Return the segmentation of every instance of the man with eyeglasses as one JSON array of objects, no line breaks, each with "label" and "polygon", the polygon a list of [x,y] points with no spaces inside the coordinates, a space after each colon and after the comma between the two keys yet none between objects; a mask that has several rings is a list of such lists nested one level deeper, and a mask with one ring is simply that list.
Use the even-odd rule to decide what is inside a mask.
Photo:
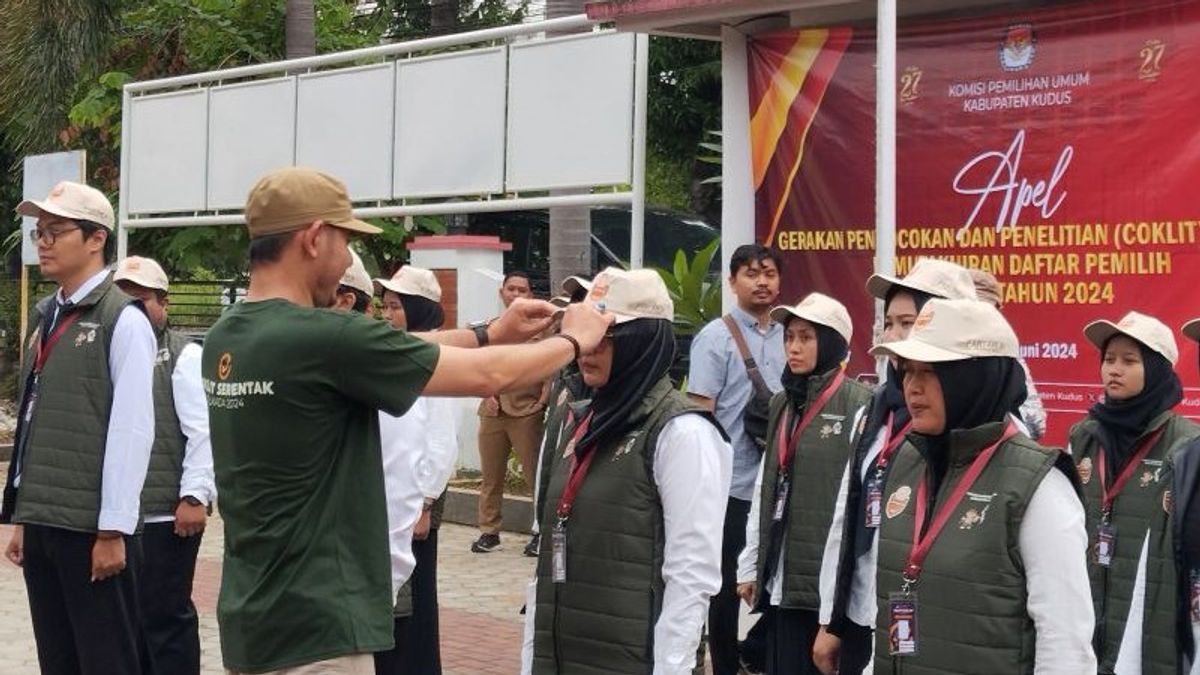
[{"label": "man with eyeglasses", "polygon": [[14,451],[0,509],[0,521],[17,524],[5,555],[23,569],[42,674],[90,673],[96,667],[113,674],[144,673],[144,651],[136,585],[140,555],[140,498],[154,436],[152,377],[157,348],[154,332],[140,304],[116,287],[105,265],[114,256],[113,209],[104,194],[80,183],[61,182],[41,201],[22,201],[17,213],[37,218],[36,241],[41,273],[59,284],[57,291],[35,305],[21,371],[19,420]]}]

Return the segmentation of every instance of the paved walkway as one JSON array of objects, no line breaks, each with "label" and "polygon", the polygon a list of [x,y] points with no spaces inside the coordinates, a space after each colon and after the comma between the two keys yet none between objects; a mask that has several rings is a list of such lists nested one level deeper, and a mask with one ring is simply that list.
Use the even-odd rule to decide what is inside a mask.
[{"label": "paved walkway", "polygon": [[[522,535],[503,535],[503,550],[487,554],[472,554],[468,547],[478,532],[473,528],[447,524],[440,530],[439,599],[441,607],[441,636],[444,675],[511,675],[518,672],[523,623],[519,611],[524,601],[523,589],[533,573],[533,560],[520,556],[527,539]],[[33,675],[39,672],[21,570],[0,558],[0,664],[5,675]],[[205,534],[199,558],[193,596],[199,612],[202,647],[202,672],[206,675],[223,675],[215,608],[221,573],[222,536],[219,518],[214,518]],[[8,544],[12,527],[0,526],[0,549]]]}]

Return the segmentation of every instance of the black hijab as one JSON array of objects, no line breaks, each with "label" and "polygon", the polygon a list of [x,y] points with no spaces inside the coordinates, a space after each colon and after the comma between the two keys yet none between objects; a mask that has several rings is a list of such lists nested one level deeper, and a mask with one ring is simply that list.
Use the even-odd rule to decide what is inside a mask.
[{"label": "black hijab", "polygon": [[[1121,400],[1111,399],[1106,393],[1104,400],[1093,405],[1088,413],[1100,424],[1100,439],[1107,454],[1109,465],[1120,471],[1134,451],[1134,443],[1146,430],[1152,420],[1164,412],[1173,408],[1182,400],[1182,389],[1180,380],[1169,362],[1164,356],[1136,341],[1142,358],[1144,373],[1144,386],[1141,392],[1130,398]],[[1101,360],[1109,344],[1111,337],[1101,351]]]},{"label": "black hijab", "polygon": [[397,294],[405,313],[406,321],[406,331],[411,332],[422,332],[434,330],[440,328],[444,322],[444,312],[440,304],[421,296],[406,294]]},{"label": "black hijab", "polygon": [[950,432],[957,430],[968,430],[990,423],[1003,421],[1008,414],[1018,412],[1027,395],[1024,370],[1016,359],[1008,357],[978,357],[970,359],[932,364],[943,393],[946,422],[943,432],[935,436],[923,435],[926,461],[930,464],[935,481],[934,492],[947,469]]},{"label": "black hijab", "polygon": [[632,426],[642,421],[630,419],[631,414],[653,386],[667,374],[675,356],[675,341],[671,321],[659,319],[637,319],[614,326],[612,333],[613,360],[609,380],[605,385],[594,390],[589,408],[592,418],[587,432],[577,445],[578,452],[585,453],[620,436]]},{"label": "black hijab", "polygon": [[[816,365],[811,372],[804,374],[793,373],[790,368],[785,366],[782,373],[781,382],[790,400],[797,410],[803,407],[807,402],[809,381],[811,377],[819,377],[838,367],[847,355],[848,347],[846,340],[834,329],[818,323],[809,322],[816,330],[818,349]],[[792,322],[790,318],[786,324],[784,338],[786,341],[786,326]]]}]

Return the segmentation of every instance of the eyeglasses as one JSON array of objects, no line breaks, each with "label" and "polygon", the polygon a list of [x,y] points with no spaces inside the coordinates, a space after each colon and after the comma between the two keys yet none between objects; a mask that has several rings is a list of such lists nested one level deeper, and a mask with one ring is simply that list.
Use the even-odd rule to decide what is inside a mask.
[{"label": "eyeglasses", "polygon": [[52,228],[40,229],[35,228],[29,232],[31,241],[35,244],[44,241],[47,246],[53,246],[58,238],[73,231],[81,229],[77,226],[56,229]]}]

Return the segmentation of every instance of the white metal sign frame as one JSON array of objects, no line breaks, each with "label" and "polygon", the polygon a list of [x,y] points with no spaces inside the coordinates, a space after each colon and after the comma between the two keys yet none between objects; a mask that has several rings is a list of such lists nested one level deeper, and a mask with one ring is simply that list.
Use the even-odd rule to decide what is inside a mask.
[{"label": "white metal sign frame", "polygon": [[[213,198],[210,156],[217,149],[228,152],[229,147],[214,146],[212,126],[206,126],[206,136],[195,141],[204,153],[205,171],[197,190],[199,208],[168,211],[165,205],[155,204],[153,196],[131,193],[131,170],[139,166],[164,166],[168,158],[141,155],[131,144],[135,129],[134,101],[203,94],[207,102],[207,117],[213,114],[212,101],[216,92],[227,92],[242,84],[293,78],[299,86],[328,72],[349,71],[382,59],[391,67],[393,81],[399,80],[400,64],[417,63],[432,50],[464,46],[491,46],[517,38],[525,38],[517,45],[499,48],[503,50],[574,40],[582,36],[545,40],[545,34],[596,28],[583,14],[536,23],[495,28],[331,54],[129,84],[124,87],[121,172],[121,199],[118,206],[118,257],[127,255],[129,230],[144,228],[233,225],[245,223],[239,208],[223,208],[233,200]],[[642,266],[644,243],[645,159],[648,36],[640,33],[634,40],[632,115],[632,147],[625,159],[630,183],[621,185],[588,183],[577,187],[591,188],[588,193],[542,196],[550,187],[541,186],[528,198],[510,187],[504,196],[458,193],[464,200],[435,203],[410,203],[422,199],[421,195],[394,197],[380,193],[355,205],[357,217],[395,217],[544,209],[557,206],[625,204],[632,208],[630,266]],[[293,162],[301,162],[299,140],[292,154]],[[390,171],[387,176],[388,190],[394,190],[395,180]],[[294,100],[299,101],[302,92],[292,88]],[[300,117],[290,121],[299,132]],[[615,33],[595,30],[587,35]],[[395,121],[397,107],[390,113]]]}]

